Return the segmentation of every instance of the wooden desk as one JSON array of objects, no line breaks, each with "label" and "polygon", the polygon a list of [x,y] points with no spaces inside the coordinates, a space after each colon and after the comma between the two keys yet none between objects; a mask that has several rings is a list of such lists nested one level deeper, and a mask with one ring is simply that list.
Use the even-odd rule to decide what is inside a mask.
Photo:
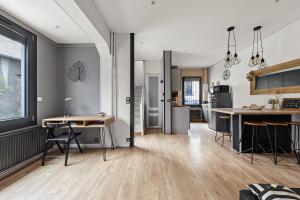
[{"label": "wooden desk", "polygon": [[58,123],[63,123],[70,122],[73,129],[74,128],[95,128],[99,129],[100,140],[100,144],[103,154],[103,158],[105,162],[106,160],[106,146],[105,141],[106,129],[107,129],[110,136],[111,144],[111,148],[115,148],[113,140],[113,134],[112,136],[111,126],[115,121],[115,117],[110,115],[104,116],[94,115],[96,116],[74,116],[58,117],[43,119],[42,122],[42,126],[45,127],[45,123],[49,123],[53,122]]}]

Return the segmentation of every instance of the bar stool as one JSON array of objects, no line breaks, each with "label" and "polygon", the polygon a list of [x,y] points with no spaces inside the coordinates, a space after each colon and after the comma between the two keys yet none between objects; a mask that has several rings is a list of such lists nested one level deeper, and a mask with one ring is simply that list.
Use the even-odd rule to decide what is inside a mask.
[{"label": "bar stool", "polygon": [[[266,152],[260,143],[259,145],[258,142],[258,138],[257,131],[258,133],[258,128],[263,128],[267,129],[267,125],[266,124],[262,122],[250,121],[245,121],[243,127],[243,129],[242,134],[240,139],[239,144],[241,143],[247,126],[253,127],[252,128],[252,133],[251,140],[252,140],[251,144],[251,148],[247,149],[248,150],[242,151],[243,152],[247,152],[251,150],[251,164],[253,164],[253,161],[254,149],[258,150],[258,146],[265,154]],[[269,133],[267,130],[267,134],[269,142],[269,144],[273,155],[273,149]],[[255,144],[255,148],[254,145],[254,136],[256,140]],[[238,154],[241,153],[239,150]],[[262,130],[261,133],[263,133]]]},{"label": "bar stool", "polygon": [[225,136],[229,136],[230,138],[230,142],[231,140],[231,135],[228,131],[227,133],[228,127],[227,125],[231,118],[231,116],[227,115],[223,115],[218,117],[222,120],[223,120],[224,124],[223,122],[223,128],[221,134],[222,132],[222,136],[221,136],[217,138],[218,134],[218,131],[216,131],[215,137],[215,141],[217,141],[222,138],[222,146],[223,148],[224,140]]},{"label": "bar stool", "polygon": [[[278,131],[278,128],[283,127],[281,128],[286,128],[287,132],[288,133],[291,144],[293,144],[291,137],[289,126],[289,123],[287,122],[282,122],[270,121],[266,121],[268,122],[264,122],[267,126],[268,133],[269,131],[269,127],[273,127],[274,129],[274,149],[273,154],[274,160],[274,164],[277,164],[278,160],[277,157],[278,139],[277,135]],[[284,149],[280,146],[279,147],[282,151],[286,153]]]},{"label": "bar stool", "polygon": [[300,164],[300,121],[293,121],[289,123],[292,126],[290,127],[294,127],[294,148],[297,161],[298,164]]}]

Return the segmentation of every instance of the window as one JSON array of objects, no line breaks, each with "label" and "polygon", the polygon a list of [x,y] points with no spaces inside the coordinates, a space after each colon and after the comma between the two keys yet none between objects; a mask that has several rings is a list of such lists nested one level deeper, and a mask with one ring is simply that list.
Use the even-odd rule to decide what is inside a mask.
[{"label": "window", "polygon": [[16,129],[36,124],[36,50],[36,36],[30,32],[1,16],[0,17],[0,132]]},{"label": "window", "polygon": [[201,104],[201,77],[184,77],[183,80],[183,104],[186,105],[194,105],[196,106]]}]

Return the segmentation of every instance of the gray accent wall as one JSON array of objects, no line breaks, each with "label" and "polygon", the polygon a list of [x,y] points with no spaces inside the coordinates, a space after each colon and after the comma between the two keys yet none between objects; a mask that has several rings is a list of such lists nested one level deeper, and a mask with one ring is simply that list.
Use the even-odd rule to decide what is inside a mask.
[{"label": "gray accent wall", "polygon": [[43,98],[43,101],[37,103],[37,110],[38,124],[41,124],[41,119],[49,117],[57,116],[62,114],[63,105],[61,101],[62,97],[62,92],[61,86],[63,83],[62,79],[62,75],[59,68],[57,60],[58,60],[58,47],[44,38],[38,37],[37,42],[37,96]]},{"label": "gray accent wall", "polygon": [[[63,82],[60,86],[63,93],[62,98],[58,101],[64,102],[64,99],[69,97],[72,98],[72,102],[69,105],[69,110],[68,114],[73,115],[97,115],[100,111],[100,93],[99,95],[100,89],[100,58],[96,48],[94,45],[68,45],[59,47],[58,52],[58,64],[59,70],[62,75],[62,80]],[[81,61],[85,65],[86,69],[86,75],[85,80],[76,82],[72,82],[68,79],[67,74],[70,67],[77,61]],[[95,143],[99,135],[98,130],[94,129],[83,129],[79,131],[85,132],[80,137],[80,143],[86,144],[90,144]]]}]

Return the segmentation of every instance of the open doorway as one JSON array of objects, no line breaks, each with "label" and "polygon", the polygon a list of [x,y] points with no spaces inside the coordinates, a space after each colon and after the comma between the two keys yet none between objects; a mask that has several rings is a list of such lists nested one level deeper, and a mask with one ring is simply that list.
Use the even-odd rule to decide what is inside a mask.
[{"label": "open doorway", "polygon": [[196,77],[189,76],[191,77],[183,77],[182,80],[182,101],[183,105],[191,107],[190,108],[190,122],[193,123],[198,123],[203,121],[203,116],[201,107],[202,97],[202,79],[200,76]]},{"label": "open doorway", "polygon": [[161,61],[135,61],[135,93],[134,112],[135,134],[136,136],[157,133],[161,133],[162,123],[162,117],[161,94]]}]

